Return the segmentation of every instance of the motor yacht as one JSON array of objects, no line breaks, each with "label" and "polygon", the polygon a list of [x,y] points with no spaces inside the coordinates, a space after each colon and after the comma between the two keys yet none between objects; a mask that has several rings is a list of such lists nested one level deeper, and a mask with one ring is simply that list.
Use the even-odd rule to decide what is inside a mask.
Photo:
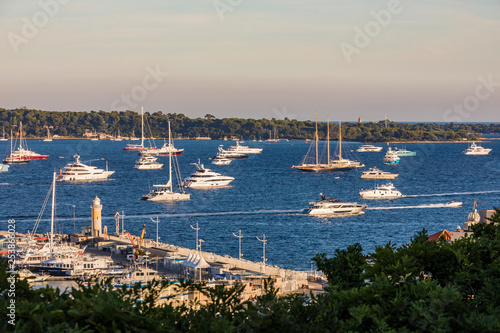
[{"label": "motor yacht", "polygon": [[160,148],[153,148],[142,151],[141,150],[141,154],[146,154],[152,156],[177,156],[182,155],[182,154],[184,150],[183,148],[175,148],[172,140],[169,140],[172,142],[168,143],[164,143],[162,147]]},{"label": "motor yacht", "polygon": [[405,149],[401,149],[396,147],[393,147],[393,151],[397,156],[402,157],[411,157],[416,156],[416,152],[410,151]]},{"label": "motor yacht", "polygon": [[75,162],[66,165],[63,171],[62,169],[57,179],[59,181],[75,182],[80,181],[95,181],[106,180],[116,171],[108,171],[106,165],[106,170],[97,168],[98,167],[83,164],[80,160],[80,156],[78,154],[74,154]]},{"label": "motor yacht", "polygon": [[480,146],[475,144],[475,142],[473,142],[470,146],[469,148],[468,148],[464,151],[463,152],[464,155],[488,155],[492,149],[484,148]]},{"label": "motor yacht", "polygon": [[233,160],[222,157],[217,157],[217,156],[212,160],[212,164],[217,165],[229,165],[232,161]]},{"label": "motor yacht", "polygon": [[143,155],[136,163],[135,168],[141,170],[150,170],[161,169],[163,166],[163,164],[157,162],[157,158],[149,155]]},{"label": "motor yacht", "polygon": [[241,159],[246,159],[248,156],[249,155],[238,152],[231,151],[227,151],[222,148],[222,146],[219,146],[217,155],[213,159],[224,158],[232,160]]},{"label": "motor yacht", "polygon": [[184,187],[195,188],[204,188],[221,187],[226,186],[234,180],[234,177],[224,176],[219,173],[212,171],[209,169],[205,168],[203,164],[202,165],[198,159],[198,163],[196,165],[197,169],[195,173],[191,174],[190,177],[186,178],[184,182]]},{"label": "motor yacht", "polygon": [[373,145],[365,144],[361,146],[357,149],[357,152],[379,152],[384,148],[382,147],[378,147]]},{"label": "motor yacht", "polygon": [[394,179],[400,174],[395,174],[388,172],[380,170],[376,167],[373,167],[366,171],[363,171],[363,173],[360,178],[363,179]]},{"label": "motor yacht", "polygon": [[388,184],[381,185],[377,187],[374,189],[364,190],[362,189],[359,193],[363,199],[391,199],[403,197],[403,196],[400,191],[399,191],[394,187],[392,183],[386,183]]},{"label": "motor yacht", "polygon": [[395,153],[389,146],[388,150],[385,155],[383,160],[385,165],[394,165],[399,164],[400,160],[400,158],[399,156],[395,154]]},{"label": "motor yacht", "polygon": [[361,205],[361,204],[345,202],[331,198],[328,198],[321,193],[320,192],[321,200],[317,202],[310,202],[308,209],[304,210],[304,213],[309,215],[316,216],[336,216],[357,215],[364,214],[364,211],[367,207],[367,205]]},{"label": "motor yacht", "polygon": [[249,148],[248,146],[244,146],[240,145],[238,141],[236,142],[236,146],[233,146],[229,147],[228,151],[230,152],[234,152],[244,154],[257,154],[261,153],[263,149],[261,148]]}]

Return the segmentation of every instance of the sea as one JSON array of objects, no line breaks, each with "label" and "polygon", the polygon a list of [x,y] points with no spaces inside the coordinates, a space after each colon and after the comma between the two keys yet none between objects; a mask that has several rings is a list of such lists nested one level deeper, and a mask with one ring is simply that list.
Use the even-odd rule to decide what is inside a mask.
[{"label": "sea", "polygon": [[[366,168],[343,172],[321,173],[303,173],[291,167],[300,163],[312,143],[299,141],[273,143],[246,141],[244,145],[263,148],[262,154],[250,155],[248,159],[234,161],[225,167],[210,164],[219,146],[229,148],[235,141],[209,141],[183,140],[175,141],[175,147],[185,149],[184,154],[176,158],[183,179],[194,172],[198,161],[213,170],[235,178],[230,187],[211,189],[188,189],[192,200],[169,203],[151,202],[139,200],[155,184],[168,182],[168,157],[158,157],[166,165],[160,170],[138,170],[133,167],[139,157],[137,152],[123,150],[128,141],[55,140],[46,143],[41,140],[27,140],[28,147],[35,152],[51,155],[46,161],[35,161],[22,165],[11,165],[9,173],[0,173],[0,188],[2,192],[0,203],[0,230],[7,230],[8,220],[15,220],[16,231],[23,233],[35,229],[39,233],[50,232],[51,198],[47,197],[54,172],[58,173],[65,165],[74,161],[74,154],[80,154],[82,162],[115,171],[108,181],[85,183],[56,183],[56,231],[62,233],[80,232],[83,227],[90,225],[90,205],[96,196],[101,199],[103,222],[110,233],[116,231],[115,213],[124,214],[123,229],[138,236],[145,223],[147,238],[179,246],[195,249],[197,225],[202,250],[235,257],[239,256],[239,240],[236,236],[241,230],[241,252],[244,259],[263,262],[264,256],[268,264],[296,270],[310,270],[315,254],[326,253],[330,258],[336,251],[359,242],[366,254],[389,242],[398,246],[408,242],[423,228],[430,234],[446,229],[452,231],[465,222],[476,200],[478,210],[500,207],[500,139],[489,135],[488,140],[480,145],[493,149],[489,156],[467,156],[461,154],[469,143],[409,143],[396,145],[418,153],[415,157],[402,157],[399,165],[385,166],[382,162],[387,143],[374,144],[385,148],[381,153],[357,153],[360,142],[344,142],[342,146],[343,157],[360,159]],[[368,204],[364,215],[345,217],[317,218],[303,214],[309,203],[320,200],[320,193],[344,201]],[[374,166],[400,175],[391,183],[407,197],[390,200],[363,200],[358,192],[390,181],[360,180],[361,171]],[[0,142],[0,153],[3,159],[10,151],[10,142]],[[451,201],[462,201],[463,207],[453,209],[445,205]],[[325,154],[324,143],[319,143],[319,152]],[[157,139],[156,145],[161,146],[163,142]],[[337,142],[332,142],[332,153]],[[40,212],[46,200],[45,210]]]}]

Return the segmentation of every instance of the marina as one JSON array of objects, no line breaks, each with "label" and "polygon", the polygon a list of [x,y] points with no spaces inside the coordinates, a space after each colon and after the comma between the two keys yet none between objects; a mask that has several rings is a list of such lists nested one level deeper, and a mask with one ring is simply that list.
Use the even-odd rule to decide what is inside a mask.
[{"label": "marina", "polygon": [[[69,234],[89,224],[89,203],[98,195],[103,205],[103,224],[111,231],[115,231],[115,212],[123,213],[124,230],[138,236],[144,223],[148,226],[148,238],[154,238],[156,225],[150,219],[159,216],[159,236],[162,243],[193,250],[196,246],[195,232],[189,227],[198,221],[204,251],[238,259],[238,240],[231,233],[241,230],[244,259],[253,262],[262,262],[262,244],[255,237],[267,236],[266,257],[268,265],[297,270],[311,270],[311,257],[319,253],[330,253],[359,241],[367,252],[388,239],[401,245],[423,228],[430,230],[454,229],[467,213],[473,201],[478,198],[483,209],[490,209],[500,198],[498,174],[499,162],[495,147],[500,147],[499,140],[487,144],[495,150],[487,157],[472,160],[459,153],[468,147],[468,143],[407,143],[407,149],[419,152],[415,158],[402,159],[399,165],[391,166],[391,172],[400,174],[392,183],[406,196],[393,200],[360,200],[359,190],[368,186],[358,170],[345,173],[299,173],[289,169],[297,157],[305,154],[309,146],[299,141],[282,142],[272,144],[248,142],[248,146],[264,148],[261,154],[250,155],[247,159],[234,161],[230,165],[213,167],[215,171],[235,178],[228,187],[205,191],[186,189],[192,200],[172,202],[145,202],[138,199],[147,192],[152,184],[162,184],[168,181],[168,168],[146,172],[134,168],[138,154],[122,151],[127,142],[76,140],[55,140],[48,146],[40,140],[28,140],[30,148],[36,151],[46,150],[51,155],[49,159],[11,167],[8,172],[2,174],[1,188],[10,193],[0,204],[0,208],[5,217],[0,221],[0,227],[5,230],[9,218],[16,219],[16,231],[23,233],[31,229],[50,185],[51,171],[61,169],[78,152],[82,159],[105,158],[114,169],[113,180],[106,182],[58,183],[56,230]],[[345,202],[356,202],[369,205],[362,216],[329,217],[313,218],[302,213],[320,192]],[[177,158],[184,177],[193,172],[193,160],[208,164],[222,141],[177,140],[175,145],[185,149],[183,155]],[[384,169],[381,153],[363,154],[363,164]],[[38,233],[47,233],[50,229],[50,218],[45,214],[41,220]],[[447,207],[446,203],[452,201],[463,202],[462,207]],[[346,142],[346,149],[355,149],[362,144]],[[28,192],[30,196],[29,202],[18,203]],[[8,150],[9,142],[2,142],[0,150]],[[159,157],[159,161],[168,165],[167,157]],[[433,170],[422,167],[432,162]]]}]

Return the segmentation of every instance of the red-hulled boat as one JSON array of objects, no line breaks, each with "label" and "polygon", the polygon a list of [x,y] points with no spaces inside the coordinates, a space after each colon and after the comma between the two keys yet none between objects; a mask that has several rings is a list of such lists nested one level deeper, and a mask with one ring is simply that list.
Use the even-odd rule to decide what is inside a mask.
[{"label": "red-hulled boat", "polygon": [[43,160],[47,159],[50,155],[42,155],[32,151],[28,149],[27,145],[25,141],[22,137],[22,122],[20,122],[20,132],[19,147],[14,152],[13,147],[13,139],[11,134],[11,152],[9,156],[4,160],[4,163],[12,164],[19,163],[26,163],[33,160]]}]

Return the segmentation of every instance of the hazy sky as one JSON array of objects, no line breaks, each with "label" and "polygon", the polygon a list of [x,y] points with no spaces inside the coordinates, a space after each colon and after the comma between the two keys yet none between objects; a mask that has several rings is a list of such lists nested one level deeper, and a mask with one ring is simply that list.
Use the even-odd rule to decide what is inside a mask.
[{"label": "hazy sky", "polygon": [[498,0],[476,1],[427,0],[411,1],[382,1],[210,0],[173,1],[169,0],[107,0],[1,0],[0,5],[0,107],[13,108],[22,106],[45,110],[139,110],[142,104],[147,111],[183,113],[191,117],[203,116],[208,113],[221,117],[313,119],[315,110],[321,120],[340,117],[346,120],[381,120],[386,112],[389,119],[399,121],[500,121],[500,4]]}]

